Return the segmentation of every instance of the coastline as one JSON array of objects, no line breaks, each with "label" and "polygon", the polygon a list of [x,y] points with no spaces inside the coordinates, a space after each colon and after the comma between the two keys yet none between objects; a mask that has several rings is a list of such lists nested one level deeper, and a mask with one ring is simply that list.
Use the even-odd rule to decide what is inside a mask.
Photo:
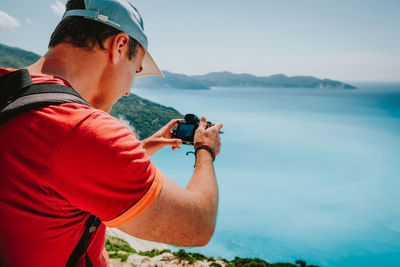
[{"label": "coastline", "polygon": [[[165,252],[157,256],[140,255],[137,253],[127,254],[129,255],[125,261],[120,261],[122,260],[118,258],[114,258],[110,257],[109,260],[110,267],[121,267],[144,266],[152,266],[162,267],[177,266],[175,267],[188,266],[202,267],[209,266],[226,266],[226,262],[221,259],[216,259],[213,261],[201,260],[197,260],[193,262],[190,262],[181,258],[180,258],[173,254],[168,252]],[[107,228],[106,235],[108,238],[112,237],[124,240],[137,252],[141,252],[157,250],[158,251],[169,250],[171,247],[165,244],[139,239],[131,236],[115,228]]]},{"label": "coastline", "polygon": [[133,237],[115,228],[108,228],[107,226],[106,235],[107,235],[119,238],[128,242],[131,247],[137,251],[150,251],[154,249],[159,250],[169,249],[170,247],[166,244],[149,241]]}]

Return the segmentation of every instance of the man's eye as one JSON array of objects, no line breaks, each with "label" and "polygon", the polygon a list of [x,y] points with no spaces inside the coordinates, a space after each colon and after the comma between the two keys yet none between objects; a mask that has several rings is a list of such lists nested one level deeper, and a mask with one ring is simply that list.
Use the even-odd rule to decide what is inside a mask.
[{"label": "man's eye", "polygon": [[144,67],[140,66],[139,70],[136,71],[136,73],[140,73],[143,69],[143,68]]}]

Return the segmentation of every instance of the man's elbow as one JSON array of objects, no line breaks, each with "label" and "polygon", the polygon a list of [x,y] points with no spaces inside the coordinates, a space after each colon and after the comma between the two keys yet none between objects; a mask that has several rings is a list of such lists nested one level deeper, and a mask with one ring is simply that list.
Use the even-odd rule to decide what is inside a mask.
[{"label": "man's elbow", "polygon": [[210,241],[214,233],[214,229],[216,228],[214,228],[206,234],[204,236],[199,245],[200,246],[206,246]]},{"label": "man's elbow", "polygon": [[209,229],[205,229],[202,234],[198,241],[198,244],[195,246],[206,246],[210,241],[214,233],[215,229],[215,227],[213,226],[209,227],[207,228]]},{"label": "man's elbow", "polygon": [[190,247],[194,246],[198,247],[202,246],[206,246],[210,241],[214,233],[215,229],[215,223],[204,226],[197,226],[197,228],[193,231],[195,234],[191,239],[186,246]]}]

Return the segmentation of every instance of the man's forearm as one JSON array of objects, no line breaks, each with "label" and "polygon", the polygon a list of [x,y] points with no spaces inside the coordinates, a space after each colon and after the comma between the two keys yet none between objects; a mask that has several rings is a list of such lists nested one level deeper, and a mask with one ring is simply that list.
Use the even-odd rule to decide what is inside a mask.
[{"label": "man's forearm", "polygon": [[148,145],[152,143],[151,142],[150,138],[145,138],[147,139],[143,139],[141,142],[142,147],[145,149],[147,155],[150,156],[157,152],[159,147],[155,146]]},{"label": "man's forearm", "polygon": [[196,166],[192,178],[187,186],[187,190],[198,193],[199,204],[202,208],[203,214],[199,214],[198,220],[201,221],[204,226],[208,228],[212,227],[211,233],[213,233],[215,226],[217,213],[218,203],[218,186],[214,169],[212,156],[210,154],[207,150],[202,149],[197,151],[197,155]]},{"label": "man's forearm", "polygon": [[170,179],[164,176],[164,184],[160,194],[153,204],[140,215],[133,220],[118,228],[138,238],[181,246],[203,246],[207,244],[214,233],[218,201],[218,189],[211,156],[206,150],[199,150],[197,156],[197,161],[195,170],[191,179],[186,189],[182,188]]}]

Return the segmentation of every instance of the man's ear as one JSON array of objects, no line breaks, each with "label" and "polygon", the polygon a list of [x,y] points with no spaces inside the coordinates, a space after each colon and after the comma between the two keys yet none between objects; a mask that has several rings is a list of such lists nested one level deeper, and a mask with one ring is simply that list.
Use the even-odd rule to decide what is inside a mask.
[{"label": "man's ear", "polygon": [[117,64],[119,61],[125,57],[127,52],[129,48],[129,37],[127,34],[123,33],[118,33],[118,34],[112,37],[111,36],[112,40],[110,50],[110,54],[111,60],[113,64]]}]

